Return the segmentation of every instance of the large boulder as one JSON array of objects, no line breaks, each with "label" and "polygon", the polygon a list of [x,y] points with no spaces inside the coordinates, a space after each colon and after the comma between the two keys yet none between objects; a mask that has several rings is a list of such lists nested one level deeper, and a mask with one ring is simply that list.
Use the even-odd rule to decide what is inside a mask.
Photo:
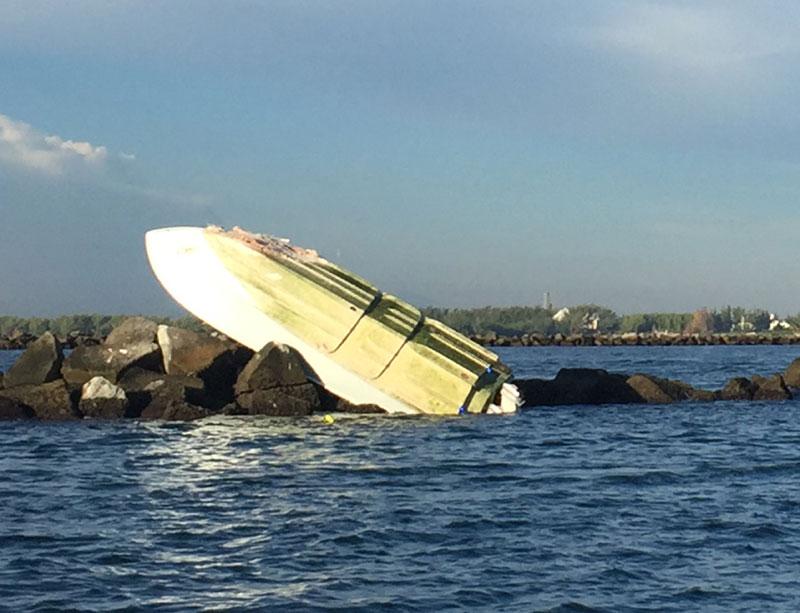
[{"label": "large boulder", "polygon": [[791,388],[800,388],[800,358],[796,358],[786,370],[783,375],[784,380],[786,385]]},{"label": "large boulder", "polygon": [[751,400],[758,386],[745,377],[734,377],[728,381],[720,392],[720,398],[723,400]]},{"label": "large boulder", "polygon": [[716,393],[710,391],[696,388],[684,382],[657,377],[650,375],[639,373],[628,378],[626,382],[641,398],[643,402],[654,404],[665,404],[686,401],[700,401],[709,402],[717,399]]},{"label": "large boulder", "polygon": [[192,421],[204,418],[211,414],[207,409],[187,403],[171,403],[163,412],[159,418],[165,421]]},{"label": "large boulder", "polygon": [[307,415],[320,407],[321,401],[319,392],[316,386],[308,381],[302,357],[293,349],[282,344],[270,343],[252,356],[239,375],[235,387],[236,403],[252,415],[292,416]]},{"label": "large boulder", "polygon": [[599,369],[574,368],[576,369],[561,369],[553,380],[530,379],[515,380],[523,400],[523,406],[543,406],[584,404],[588,405],[611,404],[625,404],[642,402],[642,398],[626,383],[627,375],[615,374]]},{"label": "large boulder", "polygon": [[142,342],[134,344],[121,346],[100,345],[96,346],[82,346],[75,349],[64,361],[61,371],[63,377],[71,387],[78,388],[95,376],[102,376],[114,384],[127,369],[137,367],[153,370],[161,370],[161,354],[157,344],[149,342]]},{"label": "large boulder", "polygon": [[250,415],[291,416],[303,416],[311,414],[320,407],[320,398],[316,387],[311,382],[299,385],[276,387],[264,390],[256,390],[238,394],[235,402]]},{"label": "large boulder", "polygon": [[143,317],[136,316],[134,317],[128,317],[112,330],[105,340],[105,344],[109,346],[117,346],[134,345],[144,343],[155,343],[158,326],[156,322]]},{"label": "large boulder", "polygon": [[101,376],[96,376],[83,385],[79,405],[80,412],[86,417],[98,419],[116,419],[125,417],[129,407],[129,403],[124,390]]},{"label": "large boulder", "polygon": [[138,383],[122,381],[122,385],[130,389],[127,393],[131,403],[131,413],[135,416],[140,416],[144,419],[162,419],[165,412],[170,406],[176,406],[185,404],[196,406],[207,403],[207,395],[204,383],[201,379],[194,377],[162,374],[159,378],[154,379],[144,385],[145,377],[140,375]]},{"label": "large boulder", "polygon": [[35,414],[32,408],[14,399],[0,396],[0,421],[27,419],[35,418]]},{"label": "large boulder", "polygon": [[42,420],[57,421],[80,419],[81,415],[72,402],[68,388],[63,379],[39,385],[20,386],[0,391],[0,397],[5,397],[30,407],[38,418]]},{"label": "large boulder", "polygon": [[341,413],[364,414],[384,414],[388,412],[378,405],[370,404],[354,404],[330,392],[323,387],[317,386],[320,399],[320,410],[326,413],[332,413],[336,412]]},{"label": "large boulder", "polygon": [[752,381],[757,387],[753,395],[753,400],[785,400],[792,399],[793,395],[787,387],[783,378],[779,373],[770,377],[766,377],[756,376],[752,377]]},{"label": "large boulder", "polygon": [[37,340],[33,341],[6,373],[3,379],[4,387],[9,388],[24,385],[37,385],[53,381],[59,378],[63,360],[63,352],[61,344],[51,332],[45,332]]},{"label": "large boulder", "polygon": [[179,375],[196,376],[203,380],[210,395],[214,396],[220,406],[225,404],[233,399],[233,386],[239,372],[253,354],[251,350],[231,341],[179,328],[164,325],[158,327],[157,337],[163,356],[164,371],[171,375]]},{"label": "large boulder", "polygon": [[301,356],[292,348],[282,344],[271,342],[252,356],[240,373],[236,381],[235,390],[236,394],[257,390],[263,390],[281,386],[301,385],[308,382],[303,360]]},{"label": "large boulder", "polygon": [[653,404],[668,404],[679,400],[672,395],[653,377],[642,374],[635,374],[627,379],[626,383],[642,398],[642,402]]}]

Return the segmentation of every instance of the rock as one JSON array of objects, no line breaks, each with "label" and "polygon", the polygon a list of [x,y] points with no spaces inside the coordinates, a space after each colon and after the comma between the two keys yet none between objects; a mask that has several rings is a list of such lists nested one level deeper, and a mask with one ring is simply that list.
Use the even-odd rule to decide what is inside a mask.
[{"label": "rock", "polygon": [[643,402],[653,404],[668,404],[676,401],[676,399],[666,392],[652,377],[641,374],[635,374],[627,379],[627,384],[641,397]]},{"label": "rock", "polygon": [[57,421],[80,419],[81,414],[72,403],[68,389],[63,379],[39,385],[19,386],[1,391],[0,396],[9,398],[32,408],[37,418],[42,420]]},{"label": "rock", "polygon": [[128,317],[112,330],[105,340],[105,344],[109,346],[122,346],[156,342],[156,337],[158,326],[156,322],[142,317],[137,316],[133,317]]},{"label": "rock", "polygon": [[736,377],[729,380],[720,392],[720,398],[723,400],[752,400],[757,387],[752,381],[744,377]]},{"label": "rock", "polygon": [[4,387],[9,388],[24,385],[37,385],[53,381],[60,378],[60,371],[63,360],[63,352],[61,344],[51,332],[45,332],[38,339],[31,343],[21,356],[15,362],[4,376]]},{"label": "rock", "polygon": [[353,404],[339,397],[320,386],[316,386],[320,399],[320,410],[329,413],[339,412],[340,413],[367,414],[385,414],[386,410],[377,405],[371,404]]},{"label": "rock", "polygon": [[516,379],[512,382],[517,386],[523,401],[523,407],[542,406],[547,405],[550,400],[550,394],[548,387],[552,381],[536,378],[530,379]]},{"label": "rock", "polygon": [[715,399],[715,394],[709,391],[697,389],[690,385],[683,382],[661,378],[639,373],[627,378],[627,384],[641,397],[643,402],[655,404],[663,404],[691,400],[711,401]]},{"label": "rock", "polygon": [[164,370],[167,374],[196,376],[203,380],[210,395],[216,399],[215,403],[221,406],[233,400],[233,386],[239,372],[253,354],[252,351],[236,343],[178,328],[167,326],[159,326],[157,336],[163,355]]},{"label": "rock", "polygon": [[714,402],[720,399],[719,393],[714,391],[702,389],[694,388],[691,395],[690,400],[701,402]]},{"label": "rock", "polygon": [[126,392],[131,403],[131,414],[146,419],[159,419],[171,405],[189,404],[195,406],[207,403],[207,395],[204,382],[196,377],[163,374],[143,385],[146,377],[140,376],[137,383],[122,382],[130,391]]},{"label": "rock", "polygon": [[156,370],[161,370],[161,355],[158,345],[154,343],[144,342],[123,346],[110,346],[106,345],[92,346],[81,346],[75,349],[64,361],[61,371],[63,377],[73,388],[81,386],[95,376],[101,376],[113,383],[127,370],[134,367]]},{"label": "rock", "polygon": [[601,369],[561,369],[552,381],[538,379],[522,380],[515,380],[523,398],[525,406],[569,405],[579,404],[595,405],[600,404],[622,404],[642,402],[642,398],[627,384],[625,375],[609,373]]},{"label": "rock", "polygon": [[159,325],[157,332],[157,339],[162,351],[164,370],[167,374],[194,375],[207,369],[215,360],[229,349],[228,344],[216,338],[173,326]]},{"label": "rock", "polygon": [[35,414],[32,408],[14,399],[0,396],[0,421],[27,419],[31,419],[35,417]]},{"label": "rock", "polygon": [[757,387],[753,395],[753,400],[785,400],[792,399],[792,394],[786,386],[783,378],[779,373],[768,378],[757,376],[753,376],[752,381]]},{"label": "rock", "polygon": [[264,390],[280,386],[302,385],[308,382],[302,358],[295,350],[285,345],[273,343],[268,343],[265,347],[253,355],[239,375],[234,389],[236,394],[257,390]]},{"label": "rock", "polygon": [[786,370],[783,375],[785,383],[788,387],[800,388],[800,358],[796,358]]},{"label": "rock", "polygon": [[309,415],[320,406],[320,398],[316,387],[311,382],[300,385],[287,386],[241,393],[236,396],[236,403],[251,415],[292,416],[300,416]]},{"label": "rock", "polygon": [[79,406],[80,412],[87,417],[99,419],[113,419],[125,417],[129,407],[129,402],[123,389],[100,376],[96,376],[83,385]]},{"label": "rock", "polygon": [[157,416],[143,413],[142,417],[146,419],[160,419],[166,421],[191,421],[204,418],[211,414],[208,410],[191,404],[186,402],[174,401],[170,401]]}]

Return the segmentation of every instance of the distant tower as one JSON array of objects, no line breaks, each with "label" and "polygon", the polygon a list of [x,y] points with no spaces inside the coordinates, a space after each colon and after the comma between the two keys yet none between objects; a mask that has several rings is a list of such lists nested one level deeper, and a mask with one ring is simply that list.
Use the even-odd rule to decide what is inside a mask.
[{"label": "distant tower", "polygon": [[546,310],[552,310],[553,307],[550,296],[550,293],[547,291],[544,292],[543,304],[543,308]]}]

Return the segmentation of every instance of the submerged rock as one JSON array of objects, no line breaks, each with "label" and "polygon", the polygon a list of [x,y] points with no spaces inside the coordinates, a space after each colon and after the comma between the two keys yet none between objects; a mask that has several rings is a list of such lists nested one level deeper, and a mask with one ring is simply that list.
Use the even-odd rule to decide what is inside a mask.
[{"label": "submerged rock", "polygon": [[4,387],[9,388],[24,385],[38,385],[59,379],[63,360],[63,352],[61,344],[51,332],[45,332],[37,340],[33,341],[7,372],[3,378]]}]

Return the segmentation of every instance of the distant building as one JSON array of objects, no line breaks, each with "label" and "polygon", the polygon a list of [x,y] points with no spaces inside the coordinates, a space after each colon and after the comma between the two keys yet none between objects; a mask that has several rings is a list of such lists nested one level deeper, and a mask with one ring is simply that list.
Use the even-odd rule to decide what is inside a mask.
[{"label": "distant building", "polygon": [[565,307],[558,311],[553,315],[552,320],[559,323],[565,320],[570,314],[569,308]]},{"label": "distant building", "polygon": [[550,294],[547,290],[545,293],[544,291],[543,305],[542,305],[545,310],[552,310],[553,306],[551,299]]},{"label": "distant building", "polygon": [[770,313],[769,316],[770,320],[769,325],[769,331],[781,330],[785,330],[792,329],[793,325],[785,320],[779,319],[776,314]]}]

